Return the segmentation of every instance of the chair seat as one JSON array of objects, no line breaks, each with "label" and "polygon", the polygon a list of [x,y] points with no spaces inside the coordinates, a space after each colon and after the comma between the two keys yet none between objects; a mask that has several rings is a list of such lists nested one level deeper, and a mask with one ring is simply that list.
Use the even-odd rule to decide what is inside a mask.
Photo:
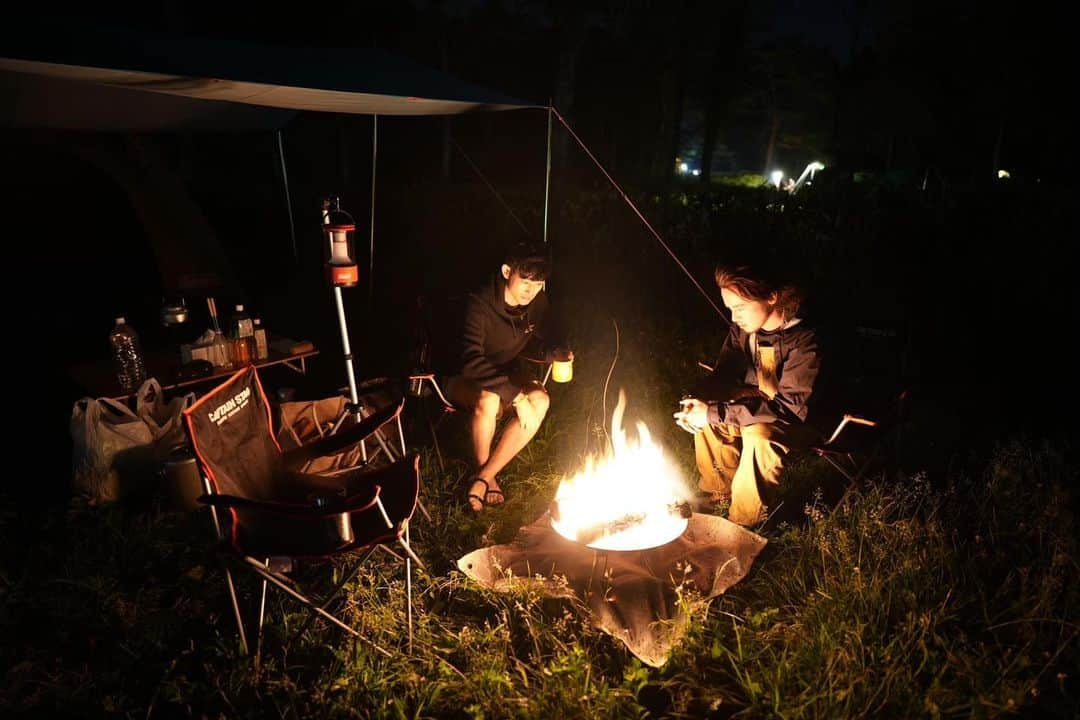
[{"label": "chair seat", "polygon": [[414,454],[383,469],[365,472],[361,469],[331,477],[293,472],[281,474],[276,481],[279,489],[272,502],[220,495],[203,497],[203,501],[212,505],[228,507],[231,512],[227,522],[231,546],[241,554],[259,557],[284,556],[309,558],[337,553],[377,543],[395,541],[416,508],[419,482],[419,456]]}]

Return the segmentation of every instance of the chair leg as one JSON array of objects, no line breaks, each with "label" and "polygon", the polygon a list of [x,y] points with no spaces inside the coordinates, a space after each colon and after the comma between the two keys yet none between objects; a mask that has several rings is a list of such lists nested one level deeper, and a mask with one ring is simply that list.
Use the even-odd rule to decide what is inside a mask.
[{"label": "chair leg", "polygon": [[[231,571],[226,566],[225,570],[227,585],[240,638],[241,652],[245,656],[249,653],[249,649],[243,624]],[[223,540],[224,536],[216,507],[211,507],[211,517],[217,540]],[[205,474],[201,477],[204,493],[211,493],[212,489],[208,479]]]},{"label": "chair leg", "polygon": [[424,410],[425,418],[427,422],[436,453],[440,469],[440,472],[445,472],[445,466],[438,440],[435,428],[449,412],[453,411],[453,406],[446,397],[433,374],[420,376],[420,387],[422,391],[424,380],[430,382],[438,397],[442,404],[442,408],[443,412],[440,413],[439,422],[433,424],[431,418],[426,398],[421,391],[420,397]]},{"label": "chair leg", "polygon": [[429,523],[433,522],[432,518],[430,514],[422,502],[418,497],[417,502],[417,506],[421,513]]},{"label": "chair leg", "polygon": [[[399,412],[396,422],[400,444],[401,454],[401,458],[404,458],[407,454],[407,450],[400,413]],[[418,497],[417,503],[421,512],[430,523],[431,521],[431,516]],[[394,459],[391,455],[390,459],[393,461]]]},{"label": "chair leg", "polygon": [[398,538],[398,542],[406,552],[407,556],[417,563],[418,567],[426,572],[426,567],[414,552],[406,539],[400,536]]},{"label": "chair leg", "polygon": [[400,412],[397,417],[396,422],[399,437],[401,453],[401,457],[405,457],[407,453],[406,443],[405,441]]},{"label": "chair leg", "polygon": [[244,656],[249,655],[249,650],[235,589],[231,573],[227,568],[226,571],[226,580],[237,625],[240,637],[241,651]]},{"label": "chair leg", "polygon": [[[331,603],[346,585],[357,575],[361,568],[375,551],[374,547],[366,552],[363,557],[356,562],[351,570],[339,581],[335,587],[324,600],[320,607],[325,610],[328,608]],[[304,634],[314,619],[314,615],[308,617],[291,637],[289,641],[290,646]]]},{"label": "chair leg", "polygon": [[[408,649],[411,655],[413,643],[413,624],[412,601],[412,562],[410,557],[405,563],[406,599],[406,609],[408,633]],[[409,533],[408,527],[406,526],[405,533],[406,543],[408,543]]]},{"label": "chair leg", "polygon": [[397,560],[397,561],[404,562],[406,558],[400,555],[386,545],[382,544],[378,544],[377,548],[385,552]]},{"label": "chair leg", "polygon": [[373,434],[378,444],[386,454],[389,460],[393,462],[397,460],[394,452],[383,434],[381,429],[374,431]]},{"label": "chair leg", "polygon": [[258,561],[246,555],[243,559],[261,576],[289,595],[341,629],[358,638],[386,657],[393,657],[390,653],[377,644],[362,635],[357,631],[336,617],[317,605],[310,599],[290,586],[287,582]]},{"label": "chair leg", "polygon": [[856,482],[856,477],[852,473],[833,458],[826,454],[821,456],[850,482]]},{"label": "chair leg", "polygon": [[425,419],[427,423],[432,440],[440,470],[440,472],[445,473],[445,466],[437,436],[434,424],[432,423],[430,413],[427,404],[422,397],[421,401],[423,404]]},{"label": "chair leg", "polygon": [[[262,584],[259,610],[256,649],[254,662],[255,674],[258,677],[260,666],[262,637],[264,622],[266,601],[268,582],[264,579]],[[263,563],[268,565],[270,558],[266,558]]]}]

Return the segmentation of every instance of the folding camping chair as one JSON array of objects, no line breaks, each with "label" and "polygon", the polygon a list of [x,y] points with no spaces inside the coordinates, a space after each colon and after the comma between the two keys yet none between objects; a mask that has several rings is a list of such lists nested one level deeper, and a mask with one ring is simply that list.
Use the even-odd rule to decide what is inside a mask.
[{"label": "folding camping chair", "polygon": [[[409,543],[408,525],[417,505],[419,485],[419,459],[413,453],[376,470],[364,465],[330,474],[311,474],[297,469],[316,458],[337,455],[399,418],[404,400],[392,404],[333,435],[283,453],[274,437],[271,410],[254,366],[248,366],[211,391],[183,413],[188,436],[202,472],[206,494],[198,499],[210,507],[214,528],[223,548],[234,554],[263,579],[258,622],[258,640],[261,645],[267,586],[271,584],[325,619],[358,638],[365,640],[356,630],[326,610],[331,600],[353,577],[374,550],[382,548],[405,563],[409,640],[411,644],[411,561],[423,566]],[[295,581],[276,569],[279,564],[290,568],[296,559],[325,560],[346,555],[361,555],[361,559],[321,604],[304,593]],[[248,653],[248,643],[231,572],[226,568],[226,579],[244,654]],[[404,558],[386,547],[392,544],[400,545]]]},{"label": "folding camping chair", "polygon": [[[414,346],[410,354],[410,365],[412,369],[407,376],[410,395],[420,403],[441,471],[445,470],[437,429],[447,416],[457,413],[461,408],[454,405],[445,393],[444,388],[449,380],[449,374],[435,369],[456,366],[457,360],[449,355],[463,331],[459,323],[464,314],[464,297],[443,298],[437,305],[439,321],[433,321],[431,309],[433,305],[425,295],[416,298],[416,315],[413,322]],[[543,360],[522,356],[526,362],[546,366],[541,384],[546,386],[551,373],[552,364]],[[433,394],[437,399],[437,418],[433,420],[427,401]]]},{"label": "folding camping chair", "polygon": [[[325,438],[340,432],[358,417],[366,419],[393,402],[402,400],[395,389],[396,383],[386,376],[368,379],[357,383],[358,403],[354,405],[347,396],[349,387],[339,388],[342,395],[315,401],[298,401],[282,403],[277,437],[283,450],[287,451],[315,437]],[[396,426],[396,441],[390,438],[385,429],[380,427],[356,443],[345,456],[315,458],[299,469],[305,472],[317,472],[322,475],[330,474],[347,459],[354,459],[365,464],[375,461],[382,452],[391,463],[406,457],[408,453],[402,421],[401,412],[392,420]],[[431,523],[432,519],[422,500],[417,499],[418,510]],[[376,445],[369,453],[368,445],[372,440]]]},{"label": "folding camping chair", "polygon": [[881,452],[883,441],[902,419],[909,391],[905,388],[894,399],[891,405],[883,411],[877,419],[871,419],[860,414],[845,413],[831,435],[823,442],[809,447],[812,453],[824,459],[853,485],[858,484]]}]

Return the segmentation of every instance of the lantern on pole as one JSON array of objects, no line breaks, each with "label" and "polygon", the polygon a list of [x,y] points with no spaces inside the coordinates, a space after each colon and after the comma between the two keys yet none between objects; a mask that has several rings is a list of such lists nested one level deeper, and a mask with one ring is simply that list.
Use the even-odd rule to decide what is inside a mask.
[{"label": "lantern on pole", "polygon": [[359,276],[354,243],[355,222],[350,214],[341,209],[339,197],[330,197],[323,202],[323,229],[326,241],[326,261],[329,279],[334,287],[353,287],[357,285]]}]

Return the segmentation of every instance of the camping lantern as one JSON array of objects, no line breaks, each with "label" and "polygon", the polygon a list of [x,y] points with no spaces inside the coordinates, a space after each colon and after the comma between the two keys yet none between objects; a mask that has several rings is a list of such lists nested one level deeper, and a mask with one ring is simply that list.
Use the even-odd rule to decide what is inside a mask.
[{"label": "camping lantern", "polygon": [[355,259],[354,240],[355,222],[350,214],[341,209],[339,198],[331,197],[323,202],[323,230],[326,237],[327,263],[329,278],[332,285],[339,287],[352,287],[358,283],[358,267]]}]

